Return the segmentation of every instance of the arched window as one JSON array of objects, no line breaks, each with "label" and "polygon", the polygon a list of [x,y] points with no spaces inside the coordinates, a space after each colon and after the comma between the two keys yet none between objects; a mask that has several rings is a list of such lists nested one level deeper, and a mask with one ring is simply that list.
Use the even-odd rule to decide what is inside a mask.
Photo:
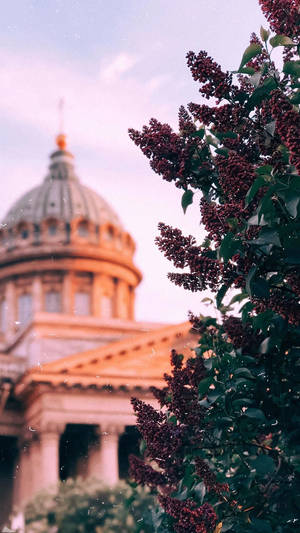
[{"label": "arched window", "polygon": [[51,221],[48,225],[48,234],[49,236],[53,236],[56,235],[57,231],[57,223],[55,221]]},{"label": "arched window", "polygon": [[76,292],[74,296],[74,314],[77,315],[90,315],[90,295],[88,292],[84,292],[80,291],[81,292]]},{"label": "arched window", "polygon": [[79,236],[84,238],[88,236],[89,232],[89,228],[88,223],[87,221],[82,221],[78,224],[77,228],[77,232]]},{"label": "arched window", "polygon": [[26,293],[22,293],[18,298],[18,321],[21,326],[23,326],[27,324],[31,320],[32,316],[32,298],[31,294]]},{"label": "arched window", "polygon": [[61,293],[53,290],[51,291],[46,292],[45,297],[45,310],[46,312],[55,313],[60,313],[61,311],[62,306],[61,297]]},{"label": "arched window", "polygon": [[19,236],[23,239],[27,239],[29,236],[29,230],[27,226],[25,224],[21,223],[18,228],[18,230]]},{"label": "arched window", "polygon": [[105,233],[105,237],[107,241],[112,241],[114,237],[114,231],[112,227],[108,227]]},{"label": "arched window", "polygon": [[102,318],[112,318],[113,316],[113,299],[111,296],[103,295],[101,301],[101,314]]},{"label": "arched window", "polygon": [[6,329],[7,311],[7,306],[5,298],[0,301],[0,331],[1,333],[5,333]]}]

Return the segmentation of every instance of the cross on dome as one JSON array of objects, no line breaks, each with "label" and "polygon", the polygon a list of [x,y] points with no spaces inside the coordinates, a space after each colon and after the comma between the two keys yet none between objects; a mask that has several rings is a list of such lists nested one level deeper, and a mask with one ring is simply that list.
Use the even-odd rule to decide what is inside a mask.
[{"label": "cross on dome", "polygon": [[66,135],[63,133],[64,129],[64,111],[65,103],[63,98],[62,97],[59,101],[58,107],[59,119],[59,131],[62,132],[58,134],[56,138],[56,142],[57,146],[61,151],[65,150],[67,145],[66,140]]}]

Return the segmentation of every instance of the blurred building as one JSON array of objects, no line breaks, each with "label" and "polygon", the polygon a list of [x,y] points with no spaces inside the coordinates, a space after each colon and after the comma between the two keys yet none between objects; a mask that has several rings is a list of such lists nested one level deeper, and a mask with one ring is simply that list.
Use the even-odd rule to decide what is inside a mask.
[{"label": "blurred building", "polygon": [[151,399],[150,386],[161,386],[163,373],[168,369],[170,348],[176,347],[186,354],[194,343],[188,323],[168,326],[156,323],[143,323],[135,321],[134,306],[135,290],[143,277],[133,261],[135,242],[126,231],[117,215],[105,200],[79,181],[73,166],[73,156],[66,148],[64,135],[57,137],[57,148],[50,157],[49,171],[42,183],[21,197],[10,209],[2,222],[0,236],[0,525],[4,523],[13,506],[21,508],[39,491],[71,476],[97,477],[107,484],[113,484],[121,477],[126,477],[128,469],[128,454],[137,450],[138,438],[130,402],[131,395]]}]

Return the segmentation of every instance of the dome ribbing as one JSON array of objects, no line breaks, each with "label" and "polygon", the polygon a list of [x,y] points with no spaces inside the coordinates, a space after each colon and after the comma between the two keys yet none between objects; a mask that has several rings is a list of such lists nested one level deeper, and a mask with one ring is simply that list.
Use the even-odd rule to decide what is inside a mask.
[{"label": "dome ribbing", "polygon": [[33,188],[16,201],[5,216],[2,222],[8,229],[14,227],[21,222],[39,224],[44,220],[52,218],[65,222],[70,222],[79,217],[99,225],[110,223],[121,228],[122,225],[118,216],[105,200],[94,191],[80,182],[74,170],[72,154],[64,150],[58,150],[51,155],[51,163],[49,168],[49,172],[42,184]]}]

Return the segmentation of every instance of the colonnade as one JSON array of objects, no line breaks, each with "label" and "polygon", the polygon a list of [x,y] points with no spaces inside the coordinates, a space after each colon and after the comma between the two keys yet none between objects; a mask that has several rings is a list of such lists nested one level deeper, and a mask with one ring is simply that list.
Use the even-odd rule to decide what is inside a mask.
[{"label": "colonnade", "polygon": [[[20,442],[20,451],[16,474],[15,503],[22,507],[39,491],[55,486],[60,480],[60,460],[59,455],[60,439],[67,425],[54,422],[49,422],[40,426],[37,432],[29,427]],[[86,476],[97,478],[102,481],[104,485],[112,486],[118,482],[119,476],[119,438],[124,431],[125,427],[121,425],[101,424],[97,428],[98,439],[89,447],[87,461]]]}]

